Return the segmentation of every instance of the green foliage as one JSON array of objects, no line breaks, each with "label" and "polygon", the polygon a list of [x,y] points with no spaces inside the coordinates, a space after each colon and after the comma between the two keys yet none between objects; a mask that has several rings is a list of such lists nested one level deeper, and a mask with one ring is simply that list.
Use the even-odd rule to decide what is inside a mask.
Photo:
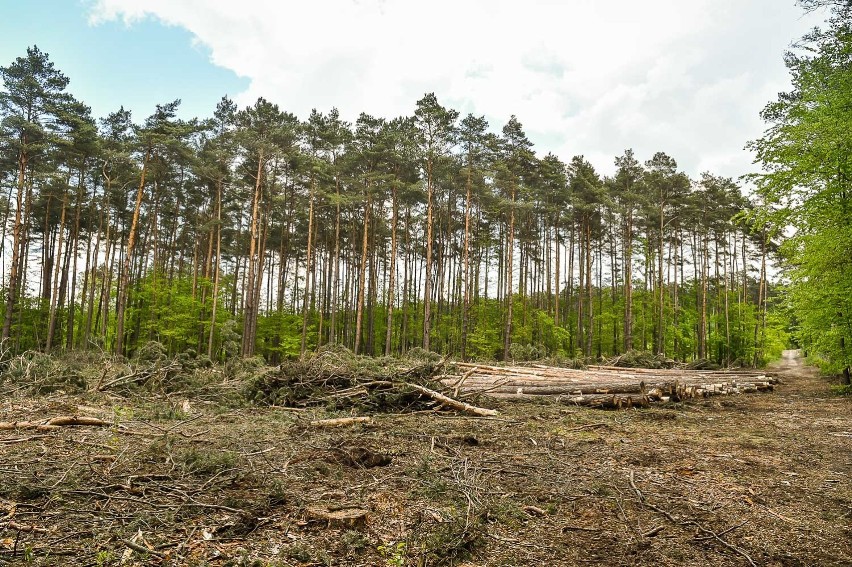
[{"label": "green foliage", "polygon": [[377,549],[385,561],[388,567],[403,567],[406,563],[407,543],[403,541],[399,541],[386,544],[379,545]]},{"label": "green foliage", "polygon": [[[301,315],[292,313],[275,313],[270,315],[259,317],[258,323],[257,346],[259,352],[268,357],[277,356],[277,360],[298,358],[301,351],[301,340],[302,320]],[[315,337],[315,333],[311,333],[310,337]]]},{"label": "green foliage", "polygon": [[839,396],[843,396],[852,397],[852,385],[847,384],[845,385],[836,385],[832,386],[831,391],[835,394]]},{"label": "green foliage", "polygon": [[[815,30],[803,38],[799,50],[787,54],[786,62],[792,77],[793,91],[782,95],[763,110],[763,118],[771,125],[765,136],[751,144],[766,172],[755,176],[764,203],[755,213],[755,222],[773,225],[781,229],[793,224],[796,230],[781,248],[788,265],[787,309],[794,321],[794,338],[799,345],[824,361],[823,368],[832,373],[840,372],[852,366],[852,242],[852,209],[849,205],[852,171],[852,72],[849,63],[852,52],[852,13],[844,3],[833,4],[833,14],[826,29]],[[776,343],[781,337],[772,337]]]}]

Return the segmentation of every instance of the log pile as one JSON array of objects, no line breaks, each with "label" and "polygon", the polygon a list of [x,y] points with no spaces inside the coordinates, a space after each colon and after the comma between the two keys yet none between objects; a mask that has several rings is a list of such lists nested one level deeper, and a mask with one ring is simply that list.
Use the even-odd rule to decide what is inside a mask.
[{"label": "log pile", "polygon": [[459,375],[442,375],[442,383],[458,392],[513,399],[535,399],[544,396],[555,396],[564,403],[603,408],[616,409],[638,406],[645,407],[652,403],[674,402],[718,395],[730,395],[773,390],[778,381],[775,377],[760,370],[731,370],[647,369],[606,366],[591,366],[584,370],[579,370],[538,365],[505,367],[464,363],[455,363]]}]

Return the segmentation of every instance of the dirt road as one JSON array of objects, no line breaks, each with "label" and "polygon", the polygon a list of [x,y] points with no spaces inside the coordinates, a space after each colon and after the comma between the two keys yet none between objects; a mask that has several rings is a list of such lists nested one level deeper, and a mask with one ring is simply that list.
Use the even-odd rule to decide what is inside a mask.
[{"label": "dirt road", "polygon": [[292,411],[279,408],[230,408],[191,399],[128,400],[109,396],[18,398],[0,402],[0,421],[30,420],[70,414],[102,417],[112,425],[104,428],[64,428],[58,431],[0,431],[0,565],[213,565],[449,565],[484,566],[571,565],[831,566],[852,564],[852,399],[832,394],[828,383],[790,351],[778,365],[785,381],[774,393],[747,395],[640,410],[600,411],[549,403],[500,403],[498,418],[475,418],[433,413],[373,416],[373,422],[335,430],[310,426],[310,420],[341,415],[320,410]]}]

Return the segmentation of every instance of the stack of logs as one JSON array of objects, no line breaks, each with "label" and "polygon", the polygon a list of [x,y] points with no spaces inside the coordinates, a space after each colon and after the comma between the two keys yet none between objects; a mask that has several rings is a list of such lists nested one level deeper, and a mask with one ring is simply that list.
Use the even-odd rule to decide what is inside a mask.
[{"label": "stack of logs", "polygon": [[555,396],[564,403],[614,409],[644,406],[657,402],[674,402],[716,395],[726,395],[773,390],[778,379],[760,370],[723,370],[717,371],[678,369],[647,369],[604,366],[590,366],[585,371],[539,365],[504,367],[463,363],[455,363],[459,375],[445,375],[441,377],[444,384],[458,392],[481,394],[500,398],[531,399],[547,396]]}]

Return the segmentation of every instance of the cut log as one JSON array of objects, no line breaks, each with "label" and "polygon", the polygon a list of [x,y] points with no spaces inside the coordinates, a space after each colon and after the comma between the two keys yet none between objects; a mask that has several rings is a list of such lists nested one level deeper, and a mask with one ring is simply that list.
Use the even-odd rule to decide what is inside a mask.
[{"label": "cut log", "polygon": [[456,363],[455,368],[463,377],[444,375],[440,377],[443,384],[449,387],[457,386],[457,391],[510,399],[539,399],[543,396],[556,396],[562,401],[569,399],[573,403],[598,407],[631,407],[635,405],[646,405],[653,402],[684,401],[700,397],[771,391],[779,379],[760,370],[749,369],[697,370],[683,368],[665,369],[625,368],[610,366],[590,366],[585,370],[551,367],[535,364],[520,366],[497,366],[463,363]]}]

